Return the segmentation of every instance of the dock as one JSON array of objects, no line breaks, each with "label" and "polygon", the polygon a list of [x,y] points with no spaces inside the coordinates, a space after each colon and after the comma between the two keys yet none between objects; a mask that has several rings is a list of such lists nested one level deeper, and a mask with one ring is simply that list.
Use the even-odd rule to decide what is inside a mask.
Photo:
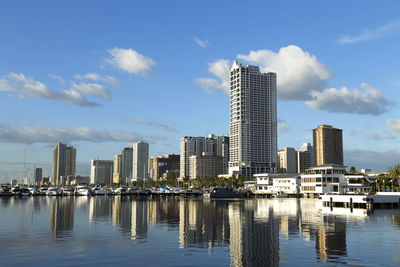
[{"label": "dock", "polygon": [[337,207],[341,207],[353,209],[354,208],[363,208],[368,210],[372,210],[378,208],[400,208],[400,192],[378,192],[373,195],[355,195],[351,194],[341,195],[332,194],[326,195],[321,195],[321,200],[324,207],[331,207],[329,208]]}]

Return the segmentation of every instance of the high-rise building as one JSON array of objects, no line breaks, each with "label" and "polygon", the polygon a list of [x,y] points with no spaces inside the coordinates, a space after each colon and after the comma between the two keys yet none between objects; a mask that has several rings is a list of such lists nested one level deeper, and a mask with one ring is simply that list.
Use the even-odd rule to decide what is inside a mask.
[{"label": "high-rise building", "polygon": [[120,184],[121,182],[122,175],[121,171],[122,161],[122,155],[120,154],[114,156],[113,181],[114,184]]},{"label": "high-rise building", "polygon": [[297,172],[300,173],[309,168],[313,166],[314,162],[313,157],[313,146],[309,143],[304,143],[301,147],[299,151],[297,151]]},{"label": "high-rise building", "polygon": [[132,177],[132,168],[133,160],[132,162],[133,156],[133,148],[131,147],[127,147],[122,150],[121,159],[121,182],[123,183],[127,183],[131,181]]},{"label": "high-rise building", "polygon": [[194,155],[200,156],[204,155],[215,156],[219,156],[223,157],[223,168],[219,174],[226,173],[227,169],[227,164],[229,161],[229,137],[225,136],[216,136],[211,134],[207,137],[196,137],[186,136],[181,138],[180,157],[180,177],[187,180],[190,176],[190,157]]},{"label": "high-rise building", "polygon": [[149,144],[145,142],[141,141],[140,141],[133,144],[133,155],[132,176],[132,180],[135,181],[146,179],[148,178],[148,172],[149,150]]},{"label": "high-rise building", "polygon": [[259,67],[250,65],[243,67],[239,62],[234,61],[230,71],[230,150],[229,173],[232,174],[237,173],[242,176],[249,177],[257,173],[263,173],[275,171],[277,166],[277,99],[276,72],[261,73]]},{"label": "high-rise building", "polygon": [[189,177],[190,179],[203,178],[217,178],[219,174],[223,173],[224,163],[224,159],[222,156],[200,155],[194,155],[190,157],[190,168]]},{"label": "high-rise building", "polygon": [[169,154],[169,155],[154,157],[150,158],[149,164],[149,175],[152,180],[157,180],[161,178],[166,171],[171,171],[175,170],[179,171],[180,165],[180,155]]},{"label": "high-rise building", "polygon": [[42,168],[34,168],[34,183],[37,185],[39,185],[41,180],[42,180]]},{"label": "high-rise building", "polygon": [[59,142],[55,148],[53,153],[52,170],[52,184],[57,185],[61,185],[60,176],[75,176],[76,172],[76,150],[73,146],[69,147],[65,144]]},{"label": "high-rise building", "polygon": [[313,129],[313,146],[314,166],[318,166],[328,164],[334,164],[343,165],[343,152],[342,133],[341,129],[334,128],[330,125],[319,125],[317,129]]},{"label": "high-rise building", "polygon": [[279,169],[281,172],[288,173],[296,173],[297,171],[297,159],[296,161],[297,154],[295,149],[290,147],[286,147],[286,148],[279,150],[278,151],[278,157]]},{"label": "high-rise building", "polygon": [[114,161],[112,160],[92,160],[91,163],[91,170],[90,183],[93,184],[111,184],[113,179],[113,169]]}]

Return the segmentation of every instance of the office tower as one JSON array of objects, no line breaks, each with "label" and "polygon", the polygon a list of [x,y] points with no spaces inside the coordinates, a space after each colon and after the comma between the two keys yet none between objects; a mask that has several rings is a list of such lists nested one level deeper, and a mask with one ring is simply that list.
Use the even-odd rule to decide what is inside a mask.
[{"label": "office tower", "polygon": [[286,147],[286,148],[279,150],[278,151],[278,158],[279,168],[281,172],[288,173],[296,173],[297,171],[297,154],[295,149],[290,147]]},{"label": "office tower", "polygon": [[309,168],[313,166],[314,162],[313,157],[313,146],[309,143],[304,143],[301,147],[299,151],[297,153],[297,172],[300,173]]},{"label": "office tower", "polygon": [[224,161],[223,167],[222,174],[226,174],[228,173],[229,165],[229,137],[225,136],[216,136],[212,134],[208,136],[213,140],[214,140],[213,145],[213,155],[215,156],[219,156],[223,157],[223,163]]},{"label": "office tower", "polygon": [[113,183],[116,184],[120,184],[121,182],[122,175],[121,171],[122,161],[122,155],[120,154],[114,156],[114,160]]},{"label": "office tower", "polygon": [[73,146],[69,147],[65,144],[59,142],[55,148],[53,153],[52,170],[52,184],[57,185],[61,185],[60,176],[75,176],[76,172],[76,150]]},{"label": "office tower", "polygon": [[114,161],[112,160],[92,160],[91,163],[91,172],[90,183],[93,184],[111,184],[113,179],[113,169]]},{"label": "office tower", "polygon": [[245,177],[250,177],[254,174],[275,171],[277,166],[277,100],[276,73],[261,73],[259,67],[250,65],[243,67],[239,62],[234,61],[230,71],[230,151],[229,174],[236,173]]},{"label": "office tower", "polygon": [[188,179],[190,175],[190,157],[194,155],[200,156],[204,155],[215,156],[219,156],[223,157],[224,167],[219,174],[226,173],[227,170],[225,166],[229,160],[229,137],[223,136],[216,136],[211,134],[207,137],[196,137],[186,136],[181,138],[180,157],[180,177],[184,179]]},{"label": "office tower", "polygon": [[341,129],[334,128],[330,125],[319,125],[317,129],[313,129],[314,161],[314,166],[329,164],[334,164],[343,165],[343,152],[342,133]]},{"label": "office tower", "polygon": [[133,156],[133,148],[131,147],[127,147],[122,150],[121,159],[121,182],[124,183],[129,183],[132,178],[132,168],[133,160],[132,162]]},{"label": "office tower", "polygon": [[40,182],[42,179],[42,168],[34,168],[34,182],[36,185],[40,184]]},{"label": "office tower", "polygon": [[132,176],[132,180],[135,181],[146,179],[148,178],[148,169],[149,151],[149,147],[148,143],[141,141],[140,141],[133,144],[133,155]]},{"label": "office tower", "polygon": [[154,157],[150,158],[149,164],[149,174],[151,179],[156,181],[157,180],[161,178],[167,171],[171,171],[175,170],[179,171],[180,165],[180,155],[168,154],[169,155]]},{"label": "office tower", "polygon": [[222,156],[202,155],[194,155],[189,158],[190,163],[189,166],[189,179],[204,178],[217,178],[219,174],[223,174],[224,164],[224,159]]}]

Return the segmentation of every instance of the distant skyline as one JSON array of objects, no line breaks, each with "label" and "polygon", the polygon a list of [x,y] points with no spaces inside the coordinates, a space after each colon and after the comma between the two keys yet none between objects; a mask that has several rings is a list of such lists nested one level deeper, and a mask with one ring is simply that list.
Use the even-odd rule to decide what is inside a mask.
[{"label": "distant skyline", "polygon": [[312,129],[323,123],[343,129],[344,165],[383,170],[400,162],[400,150],[397,144],[400,137],[400,113],[398,108],[400,83],[399,75],[400,5],[399,1],[283,1],[275,2],[253,1],[183,1],[56,1],[8,1],[0,3],[0,110],[2,115],[0,121],[0,182],[24,176],[24,157],[29,176],[33,175],[34,164],[43,169],[43,176],[51,175],[52,150],[58,141],[77,147],[77,174],[90,175],[90,160],[97,158],[110,160],[126,146],[140,140],[149,142],[150,156],[178,153],[181,136],[229,135],[228,70],[234,59],[246,64],[260,65],[262,72],[271,71],[277,73],[278,95],[278,148],[291,147],[298,149],[305,142],[312,142]]}]

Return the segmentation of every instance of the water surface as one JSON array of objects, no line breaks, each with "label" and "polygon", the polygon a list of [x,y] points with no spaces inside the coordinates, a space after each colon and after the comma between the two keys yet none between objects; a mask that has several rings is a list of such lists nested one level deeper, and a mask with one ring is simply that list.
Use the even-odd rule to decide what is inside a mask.
[{"label": "water surface", "polygon": [[160,266],[333,266],[341,265],[356,266],[400,266],[400,210],[377,210],[369,214],[364,210],[337,208],[331,210],[322,206],[318,199],[260,199],[238,200],[170,199],[138,199],[126,197],[118,197],[96,196],[97,197],[56,197],[0,198],[0,259],[2,264],[13,265],[33,264],[38,265],[86,265],[90,264],[111,265]]}]

